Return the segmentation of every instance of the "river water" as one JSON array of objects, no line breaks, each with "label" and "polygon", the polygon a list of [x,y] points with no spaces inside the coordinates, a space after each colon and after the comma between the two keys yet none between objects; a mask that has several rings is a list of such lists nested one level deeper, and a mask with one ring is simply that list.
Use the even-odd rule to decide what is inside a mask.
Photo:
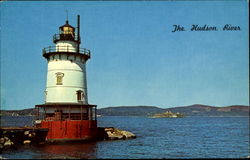
[{"label": "river water", "polygon": [[[130,131],[136,135],[136,139],[127,140],[105,141],[82,143],[53,144],[35,145],[24,145],[19,147],[15,150],[4,150],[1,156],[5,158],[17,159],[21,158],[25,159],[48,158],[73,158],[96,159],[100,158],[105,159],[128,159],[132,158],[143,159],[176,158],[245,158],[250,155],[249,150],[249,117],[195,117],[173,118],[158,118],[136,117],[106,116],[108,117],[98,117],[98,127],[115,127],[124,130]],[[32,117],[2,117],[1,122],[2,126],[11,125],[21,126],[31,122]]]}]

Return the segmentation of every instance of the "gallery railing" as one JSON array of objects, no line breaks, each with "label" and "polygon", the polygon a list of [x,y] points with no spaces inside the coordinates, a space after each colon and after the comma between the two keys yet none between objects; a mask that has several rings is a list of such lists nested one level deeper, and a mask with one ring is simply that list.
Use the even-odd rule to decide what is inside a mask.
[{"label": "gallery railing", "polygon": [[91,53],[90,50],[89,50],[85,48],[79,48],[79,51],[77,47],[67,46],[50,46],[43,49],[43,55],[49,54],[51,53],[62,52],[75,53],[79,54],[83,54],[89,57],[90,57]]}]

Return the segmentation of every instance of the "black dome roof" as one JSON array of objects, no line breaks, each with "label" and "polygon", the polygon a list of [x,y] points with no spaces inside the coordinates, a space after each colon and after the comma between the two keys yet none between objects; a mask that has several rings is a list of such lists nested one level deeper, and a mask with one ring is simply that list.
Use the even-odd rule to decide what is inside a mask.
[{"label": "black dome roof", "polygon": [[58,27],[60,28],[67,27],[75,28],[73,26],[69,25],[68,20],[66,20],[66,24],[62,26]]}]

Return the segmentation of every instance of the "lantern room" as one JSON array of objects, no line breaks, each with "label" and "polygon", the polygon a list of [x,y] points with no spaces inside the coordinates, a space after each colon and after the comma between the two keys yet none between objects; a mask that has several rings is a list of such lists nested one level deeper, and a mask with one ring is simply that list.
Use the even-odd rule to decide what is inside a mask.
[{"label": "lantern room", "polygon": [[66,40],[73,41],[79,43],[80,43],[80,39],[79,35],[76,35],[75,32],[75,27],[71,26],[68,21],[69,20],[66,20],[66,24],[62,26],[59,27],[59,34],[55,34],[53,38],[54,42],[55,43],[60,40]]},{"label": "lantern room", "polygon": [[65,25],[64,25],[60,27],[59,26],[59,30],[60,34],[68,35],[67,34],[74,36],[75,34],[75,28],[68,24],[68,20],[67,20]]}]

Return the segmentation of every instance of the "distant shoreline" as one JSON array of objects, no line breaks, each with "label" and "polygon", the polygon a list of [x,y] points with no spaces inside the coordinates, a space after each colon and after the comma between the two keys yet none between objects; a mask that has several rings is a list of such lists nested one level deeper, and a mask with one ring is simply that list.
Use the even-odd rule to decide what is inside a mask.
[{"label": "distant shoreline", "polygon": [[[106,116],[126,116],[145,117],[149,117],[154,115],[155,114],[161,114],[167,111],[171,111],[170,112],[183,114],[186,117],[249,117],[249,106],[240,105],[236,105],[223,107],[207,106],[208,105],[194,104],[196,105],[184,106],[169,108],[162,108],[154,106],[123,106],[109,107],[97,109],[97,114],[101,116],[101,117]],[[29,108],[31,109],[15,110],[0,110],[0,114],[1,116],[5,115],[16,116],[28,116],[28,115],[32,116],[36,115],[35,109],[33,108]]]}]

